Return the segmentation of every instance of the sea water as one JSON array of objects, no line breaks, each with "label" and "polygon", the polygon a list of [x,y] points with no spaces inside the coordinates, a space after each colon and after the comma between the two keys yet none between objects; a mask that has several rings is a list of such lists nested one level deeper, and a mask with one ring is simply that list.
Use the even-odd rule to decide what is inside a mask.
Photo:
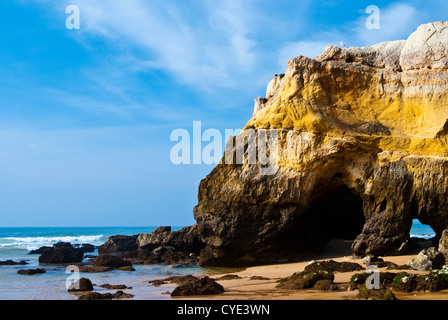
[{"label": "sea water", "polygon": [[[87,243],[97,246],[101,245],[112,235],[134,235],[142,233],[151,233],[156,227],[108,227],[74,228],[0,228],[0,261],[11,260],[16,262],[27,261],[28,265],[0,266],[0,300],[78,300],[78,295],[68,293],[66,286],[66,281],[73,274],[66,271],[65,266],[51,265],[40,265],[38,261],[39,255],[28,255],[29,251],[45,246],[51,246],[58,242],[69,242],[74,245]],[[103,284],[123,284],[133,289],[123,291],[134,295],[134,299],[155,299],[159,300],[170,299],[170,295],[165,293],[176,287],[154,287],[149,284],[149,280],[161,279],[175,275],[200,275],[205,272],[202,268],[195,266],[134,265],[135,271],[122,271],[116,270],[103,273],[80,273],[79,276],[89,278],[95,286],[95,291],[102,293],[109,292],[113,293],[118,290],[107,290],[97,286]],[[21,269],[35,269],[44,268],[47,273],[35,275],[20,275],[16,272]],[[97,255],[97,249],[92,253],[86,253],[86,255]],[[173,228],[173,232],[181,227]]]},{"label": "sea water", "polygon": [[[89,243],[95,246],[100,246],[112,235],[136,235],[142,233],[151,233],[156,227],[107,227],[75,228],[69,227],[67,228],[0,228],[0,261],[11,260],[18,262],[27,261],[28,265],[6,266],[0,266],[0,300],[25,300],[29,299],[42,300],[77,300],[78,296],[67,292],[66,281],[72,274],[66,272],[65,267],[54,265],[41,266],[38,261],[39,255],[28,255],[29,251],[45,246],[51,246],[60,241],[73,243],[72,245]],[[161,279],[175,275],[200,275],[210,271],[196,266],[133,265],[136,270],[132,272],[118,270],[102,273],[91,273],[87,274],[81,273],[80,277],[89,278],[95,286],[95,292],[116,292],[97,287],[102,284],[123,284],[133,289],[124,291],[133,294],[135,299],[143,300],[148,299],[161,300],[170,299],[170,295],[165,293],[175,287],[154,287],[149,284],[149,280]],[[430,227],[414,221],[410,236],[431,239],[435,234]],[[44,267],[46,274],[31,275],[20,275],[16,272],[21,269],[34,269]],[[92,253],[87,254],[97,255],[97,249]],[[173,228],[173,231],[181,228]]]}]

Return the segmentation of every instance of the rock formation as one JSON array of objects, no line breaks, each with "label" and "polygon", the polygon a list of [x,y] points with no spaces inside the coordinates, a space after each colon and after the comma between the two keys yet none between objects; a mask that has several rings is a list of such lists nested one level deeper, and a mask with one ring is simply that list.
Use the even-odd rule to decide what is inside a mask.
[{"label": "rock formation", "polygon": [[[422,223],[430,225],[439,238],[448,225],[448,55],[448,22],[442,21],[420,26],[407,40],[387,42],[364,48],[341,48],[329,45],[315,60],[302,56],[289,60],[285,74],[275,77],[268,86],[266,98],[257,98],[253,117],[249,120],[242,134],[229,140],[223,160],[199,185],[198,205],[193,209],[198,231],[206,245],[200,254],[201,264],[233,263],[237,261],[271,262],[280,259],[292,259],[305,252],[319,250],[332,238],[355,239],[352,249],[355,256],[397,254],[406,252],[412,219],[419,219]],[[264,145],[269,162],[252,164],[248,161],[255,151],[257,161],[263,158],[260,152]],[[255,132],[259,144],[242,139]],[[268,164],[276,168],[270,174],[262,171]],[[270,137],[265,146],[262,134]],[[245,162],[235,161],[244,157]]]},{"label": "rock formation", "polygon": [[206,246],[202,241],[195,225],[172,232],[170,227],[160,227],[156,229],[150,234],[142,234],[131,236],[125,236],[119,235],[110,237],[103,245],[98,248],[99,254],[113,254],[131,261],[136,264],[197,264],[200,251]]}]

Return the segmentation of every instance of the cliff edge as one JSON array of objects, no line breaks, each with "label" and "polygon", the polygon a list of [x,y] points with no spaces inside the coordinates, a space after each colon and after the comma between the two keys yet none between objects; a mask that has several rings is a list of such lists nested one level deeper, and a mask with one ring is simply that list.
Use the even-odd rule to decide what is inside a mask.
[{"label": "cliff edge", "polygon": [[[271,262],[287,259],[292,260],[307,252],[319,250],[332,238],[353,239],[352,253],[356,256],[401,254],[407,251],[412,219],[419,219],[422,223],[430,225],[439,237],[448,226],[448,55],[448,21],[440,21],[420,26],[407,40],[387,42],[364,48],[341,48],[329,45],[315,60],[300,56],[288,61],[285,74],[278,75],[269,83],[265,98],[256,98],[253,118],[248,122],[243,133],[229,141],[223,161],[200,183],[198,201],[194,211],[198,231],[206,246],[200,253],[201,264],[229,264],[236,261]],[[248,132],[276,138],[267,140],[266,153],[275,170],[268,174],[260,173],[266,164],[231,161],[240,156],[247,160],[251,152],[261,148],[260,144],[250,145],[250,138],[240,146],[234,141],[246,137]]]}]

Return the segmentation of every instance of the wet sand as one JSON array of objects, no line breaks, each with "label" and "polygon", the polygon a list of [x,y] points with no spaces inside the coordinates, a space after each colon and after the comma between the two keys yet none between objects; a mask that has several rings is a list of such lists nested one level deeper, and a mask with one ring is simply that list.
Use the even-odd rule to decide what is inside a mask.
[{"label": "wet sand", "polygon": [[[198,298],[188,298],[189,300],[198,299],[237,300],[351,300],[357,295],[358,290],[351,291],[346,289],[337,291],[322,291],[310,289],[300,290],[289,290],[276,288],[276,281],[282,278],[287,277],[298,271],[303,271],[309,261],[302,262],[270,265],[251,267],[241,271],[230,273],[233,275],[237,275],[241,278],[230,280],[217,280],[225,289],[225,293],[215,296],[205,296]],[[352,259],[350,251],[351,241],[335,240],[329,244],[321,255],[311,260],[320,261],[332,259],[339,262],[346,261],[355,262],[363,266],[362,259]],[[419,292],[405,293],[394,291],[394,293],[399,300],[448,300],[448,290],[444,290],[439,292]],[[334,283],[342,288],[348,288],[348,284],[352,275],[356,273],[361,273],[362,271],[355,272],[335,273]],[[399,265],[405,265],[418,254],[419,250],[414,253],[407,255],[382,257],[384,260],[393,262]],[[409,273],[422,274],[428,273],[412,270],[403,270]],[[270,279],[268,280],[252,280],[251,277],[262,277]],[[217,279],[224,275],[209,274],[212,278]],[[388,271],[397,273],[402,272],[402,270],[387,270]],[[380,271],[386,271],[387,268],[381,268]]]}]

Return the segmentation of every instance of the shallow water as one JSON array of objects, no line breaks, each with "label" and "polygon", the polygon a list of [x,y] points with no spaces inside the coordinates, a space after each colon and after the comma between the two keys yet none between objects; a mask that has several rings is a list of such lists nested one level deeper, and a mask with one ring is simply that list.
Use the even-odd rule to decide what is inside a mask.
[{"label": "shallow water", "polygon": [[[74,274],[67,272],[65,266],[49,265],[40,265],[38,261],[39,255],[28,255],[29,251],[44,245],[50,246],[58,241],[65,241],[74,244],[90,243],[96,245],[101,245],[110,236],[119,234],[124,235],[132,235],[142,233],[151,233],[154,227],[148,228],[0,228],[0,260],[26,261],[28,265],[6,266],[0,266],[0,300],[78,300],[78,295],[68,293],[66,285],[67,278],[71,284]],[[183,266],[133,265],[136,271],[130,272],[116,270],[104,273],[80,273],[78,277],[84,277],[90,279],[94,285],[109,284],[123,284],[133,289],[123,291],[133,294],[135,300],[154,299],[160,300],[171,299],[169,295],[163,293],[171,290],[175,287],[152,287],[148,281],[175,275],[184,275],[188,274],[197,275],[203,274],[204,270],[197,266]],[[20,275],[16,272],[21,269],[35,269],[43,268],[48,272],[44,274],[30,275]],[[115,292],[118,290],[108,290],[94,286],[95,292]],[[86,255],[97,255],[97,250]]]}]

